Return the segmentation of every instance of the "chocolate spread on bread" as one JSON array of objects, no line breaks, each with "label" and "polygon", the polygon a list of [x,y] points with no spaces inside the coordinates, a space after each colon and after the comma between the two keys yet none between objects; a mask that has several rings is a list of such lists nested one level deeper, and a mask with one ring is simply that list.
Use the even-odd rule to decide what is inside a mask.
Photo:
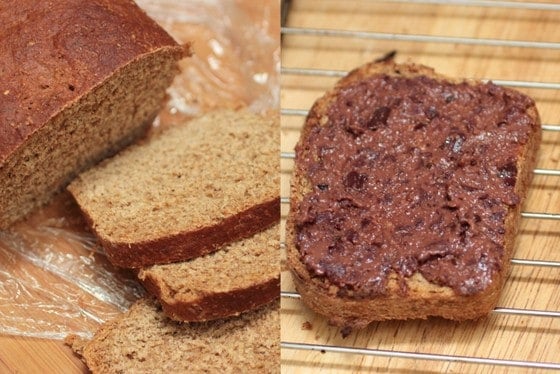
[{"label": "chocolate spread on bread", "polygon": [[302,200],[295,216],[296,244],[303,262],[312,275],[329,280],[324,284],[337,286],[339,296],[349,295],[358,298],[385,293],[390,274],[396,273],[404,294],[407,288],[403,279],[418,272],[431,283],[452,288],[458,295],[471,295],[483,290],[491,283],[494,272],[499,272],[504,252],[505,219],[507,211],[521,202],[514,190],[517,176],[517,158],[533,127],[539,125],[526,111],[535,104],[531,99],[515,91],[491,84],[450,83],[423,76],[405,77],[378,75],[345,86],[329,105],[326,116],[320,119],[322,125],[311,128],[304,145],[308,152],[298,152],[297,160],[313,189]]}]

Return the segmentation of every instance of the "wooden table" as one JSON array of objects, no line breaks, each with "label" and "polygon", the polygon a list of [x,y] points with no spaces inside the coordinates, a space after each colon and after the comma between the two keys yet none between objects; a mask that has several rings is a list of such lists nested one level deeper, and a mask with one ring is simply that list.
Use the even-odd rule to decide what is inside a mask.
[{"label": "wooden table", "polygon": [[[355,35],[326,36],[305,34],[297,31],[283,34],[282,65],[286,70],[282,77],[281,108],[307,110],[337,79],[324,74],[310,75],[294,72],[289,68],[324,69],[329,71],[346,71],[377,58],[393,50],[397,50],[396,61],[403,62],[409,60],[434,67],[441,73],[451,76],[538,82],[560,82],[560,51],[558,44],[542,46],[547,48],[527,48],[516,46],[485,46],[469,38],[560,42],[560,10],[526,10],[510,8],[417,4],[360,0],[293,0],[287,21],[288,27],[365,31],[379,33],[368,39]],[[286,343],[304,343],[325,346],[325,352],[282,348],[282,371],[286,373],[329,372],[397,372],[401,373],[472,372],[524,372],[537,370],[496,365],[470,364],[394,357],[393,351],[554,363],[560,364],[560,318],[510,315],[495,313],[479,321],[456,323],[435,318],[424,321],[398,321],[377,323],[344,339],[338,329],[327,325],[326,320],[307,309],[299,299],[282,297],[282,341]],[[526,310],[560,311],[560,220],[552,220],[523,218],[515,255],[516,259],[557,261],[554,267],[514,264],[498,306]],[[560,176],[536,175],[524,211],[560,213]],[[526,87],[520,88],[536,100],[544,124],[560,124],[560,89]],[[545,131],[537,168],[560,170],[560,131]],[[282,116],[282,152],[292,152],[304,120],[301,114],[286,111]],[[289,196],[289,180],[293,163],[288,156],[282,159],[282,196]],[[356,353],[333,353],[328,350],[333,346],[368,349],[377,354],[387,351],[387,357]],[[469,39],[440,42],[430,37],[411,41],[407,36],[461,36]],[[290,275],[283,265],[282,290],[294,291]],[[283,219],[288,211],[288,204],[282,204]]]},{"label": "wooden table", "polygon": [[64,373],[71,374],[88,372],[86,367],[72,352],[70,348],[64,345],[61,341],[57,341],[8,336],[0,336],[0,373]]}]

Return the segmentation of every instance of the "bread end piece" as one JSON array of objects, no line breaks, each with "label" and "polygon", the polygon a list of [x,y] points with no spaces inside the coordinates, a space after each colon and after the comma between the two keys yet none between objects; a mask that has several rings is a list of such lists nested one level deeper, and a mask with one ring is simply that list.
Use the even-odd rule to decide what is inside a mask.
[{"label": "bread end piece", "polygon": [[5,70],[0,78],[3,94],[0,106],[0,229],[5,229],[35,209],[45,204],[80,172],[120,150],[145,134],[164,102],[166,89],[179,71],[177,61],[190,53],[190,45],[180,46],[160,27],[132,2],[97,0],[83,4],[75,1],[61,0],[55,5],[24,1],[17,4],[19,17],[15,17],[13,7],[9,6],[0,11],[0,23],[11,26],[0,31],[5,47],[0,55],[0,64]]}]

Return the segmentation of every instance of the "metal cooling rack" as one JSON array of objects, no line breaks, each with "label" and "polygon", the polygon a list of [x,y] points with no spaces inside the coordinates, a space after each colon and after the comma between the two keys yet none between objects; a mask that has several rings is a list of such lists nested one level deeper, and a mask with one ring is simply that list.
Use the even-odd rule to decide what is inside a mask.
[{"label": "metal cooling rack", "polygon": [[[289,0],[282,0],[282,35],[310,35],[324,37],[355,38],[377,40],[403,41],[419,43],[441,43],[484,46],[560,50],[560,42],[545,42],[445,36],[353,31],[335,29],[284,27],[290,4]],[[464,363],[484,365],[495,365],[515,368],[560,370],[560,362],[542,362],[481,357],[437,354],[416,352],[372,349],[281,341],[281,349],[291,349],[371,356]],[[430,4],[536,10],[560,11],[560,4],[530,2],[451,0],[385,0],[384,3]],[[502,307],[496,307],[492,314],[515,315],[538,318],[560,318],[560,311],[526,309]],[[348,71],[322,69],[314,69],[282,66],[281,75],[288,75],[334,77],[344,77]],[[560,90],[560,82],[550,82],[503,80],[491,79],[495,84],[521,88]],[[512,258],[511,263],[517,266],[530,266],[560,269],[560,261],[534,260]],[[532,212],[521,212],[522,219],[560,220],[560,213]],[[309,111],[299,109],[281,108],[281,116],[290,116],[305,117]],[[560,177],[560,170],[535,168],[533,174]],[[560,132],[560,124],[542,124],[543,132]],[[296,292],[282,291],[280,297],[288,299],[299,299],[300,295]],[[294,159],[295,152],[281,152],[281,159]],[[281,204],[289,205],[289,196],[281,196]]]}]

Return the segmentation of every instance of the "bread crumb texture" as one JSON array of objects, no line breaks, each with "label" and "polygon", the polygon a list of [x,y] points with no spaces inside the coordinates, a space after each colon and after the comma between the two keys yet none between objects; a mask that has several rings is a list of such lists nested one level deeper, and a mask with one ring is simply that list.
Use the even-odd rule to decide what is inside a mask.
[{"label": "bread crumb texture", "polygon": [[262,309],[232,318],[203,323],[178,323],[167,319],[156,304],[148,299],[141,299],[130,310],[119,318],[102,326],[91,342],[87,344],[83,351],[83,356],[92,373],[188,373],[211,372],[234,373],[278,373],[280,368],[279,331],[279,302],[275,302]]},{"label": "bread crumb texture", "polygon": [[210,297],[217,294],[225,294],[258,286],[279,278],[280,274],[279,231],[280,226],[276,225],[247,239],[232,243],[213,253],[188,261],[164,265],[157,265],[139,270],[139,276],[141,280],[149,279],[157,285],[161,299],[168,303],[183,303],[187,305]]},{"label": "bread crumb texture", "polygon": [[6,228],[36,208],[46,203],[78,174],[104,158],[112,155],[144,134],[159,111],[165,98],[165,91],[178,71],[177,63],[186,53],[186,49],[178,45],[170,36],[131,1],[117,0],[94,0],[86,2],[67,0],[51,2],[17,1],[2,2],[0,9],[0,37],[3,46],[0,50],[0,84],[3,94],[0,106],[0,228]]},{"label": "bread crumb texture", "polygon": [[271,199],[278,195],[279,175],[279,128],[276,119],[266,119],[247,112],[217,111],[168,130],[142,143],[131,147],[93,169],[83,174],[68,187],[70,191],[93,222],[96,233],[108,242],[131,243],[151,240],[214,225],[227,217],[232,216]]}]

